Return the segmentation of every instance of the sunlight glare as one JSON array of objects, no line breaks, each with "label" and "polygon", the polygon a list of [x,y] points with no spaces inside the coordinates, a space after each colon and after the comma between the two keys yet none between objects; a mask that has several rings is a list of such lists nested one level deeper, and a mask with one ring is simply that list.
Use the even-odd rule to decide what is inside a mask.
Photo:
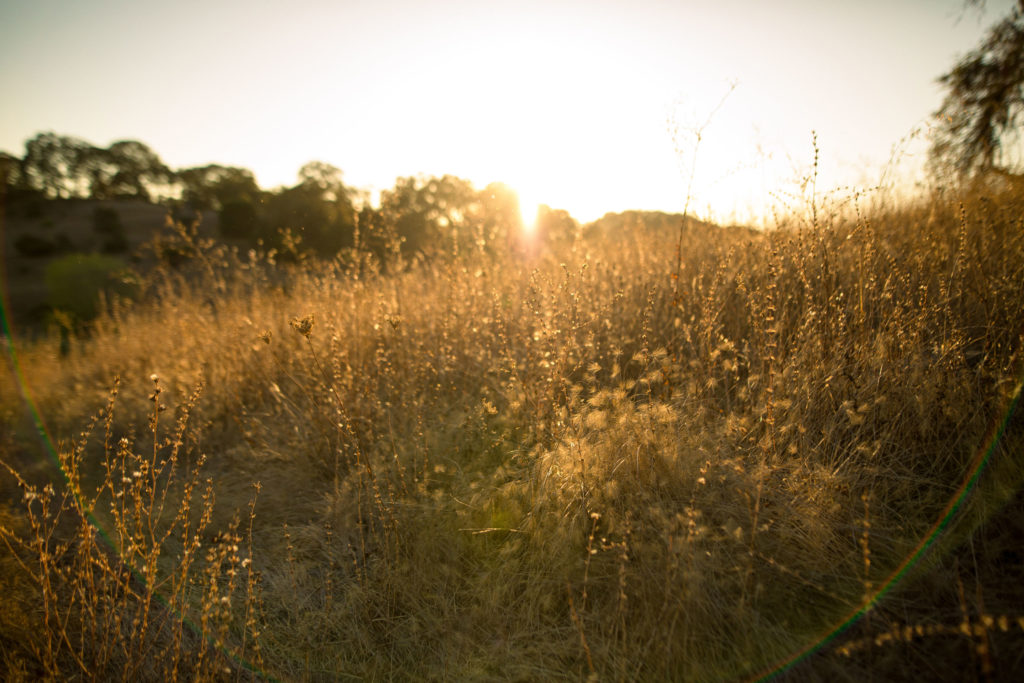
[{"label": "sunlight glare", "polygon": [[540,207],[540,203],[535,201],[531,196],[521,191],[517,191],[519,202],[520,214],[524,235],[531,235],[536,231],[538,218]]}]

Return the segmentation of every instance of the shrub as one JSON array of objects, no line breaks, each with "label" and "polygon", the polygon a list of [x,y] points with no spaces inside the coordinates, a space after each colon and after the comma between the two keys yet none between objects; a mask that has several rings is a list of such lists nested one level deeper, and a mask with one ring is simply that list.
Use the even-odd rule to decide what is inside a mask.
[{"label": "shrub", "polygon": [[255,206],[251,203],[246,201],[233,201],[225,204],[219,214],[219,228],[222,236],[228,238],[251,238],[256,234],[257,230],[258,219]]},{"label": "shrub", "polygon": [[104,238],[101,246],[103,253],[118,253],[126,251],[128,247],[128,241],[118,213],[115,209],[104,207],[97,207],[93,213],[93,226],[96,233]]},{"label": "shrub", "polygon": [[48,264],[45,274],[45,281],[49,295],[49,303],[53,308],[65,311],[80,321],[88,321],[98,316],[101,297],[109,299],[110,297],[133,298],[137,290],[137,285],[130,270],[120,259],[105,254],[68,254]]},{"label": "shrub", "polygon": [[[52,456],[66,476],[62,483],[39,485],[23,477],[0,458],[0,472],[20,495],[19,509],[0,508],[0,538],[6,551],[0,558],[5,595],[0,612],[0,629],[4,634],[0,666],[6,680],[222,680],[226,671],[242,675],[241,667],[259,659],[257,633],[257,574],[252,566],[251,539],[238,517],[222,526],[214,521],[213,483],[203,480],[205,457],[194,452],[195,443],[188,440],[189,419],[202,389],[197,386],[185,404],[176,406],[177,419],[159,420],[165,405],[158,377],[153,374],[148,437],[160,445],[149,451],[131,437],[115,437],[112,428],[119,385],[112,386],[99,430],[86,429],[72,445],[60,444]],[[223,656],[228,644],[241,656],[237,665]],[[181,513],[163,516],[165,501]],[[248,505],[250,529],[255,505],[255,494]],[[101,465],[89,470],[94,457]]]},{"label": "shrub", "polygon": [[124,230],[119,214],[115,209],[104,207],[96,207],[93,212],[93,226],[96,233],[101,235],[108,236],[123,234]]}]

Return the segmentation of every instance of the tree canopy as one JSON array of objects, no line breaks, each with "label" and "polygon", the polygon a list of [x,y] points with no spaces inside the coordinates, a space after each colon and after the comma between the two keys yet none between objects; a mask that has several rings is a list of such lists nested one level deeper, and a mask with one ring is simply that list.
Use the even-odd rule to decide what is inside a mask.
[{"label": "tree canopy", "polygon": [[105,199],[128,197],[151,200],[154,194],[174,181],[175,175],[147,145],[133,140],[118,141],[105,148],[97,147],[84,140],[45,131],[25,142],[25,155],[20,161],[16,182],[22,189],[34,190],[54,198],[82,198]]},{"label": "tree canopy", "polygon": [[313,161],[304,165],[298,172],[299,184],[268,194],[264,197],[266,222],[262,227],[263,238],[274,246],[284,231],[298,236],[306,246],[320,256],[328,257],[337,254],[341,249],[353,246],[356,214],[349,191],[342,182],[342,173],[338,168],[321,161]]},{"label": "tree canopy", "polygon": [[226,205],[233,202],[256,202],[260,198],[261,191],[252,172],[247,169],[216,164],[181,169],[177,173],[177,179],[182,187],[182,200],[197,209],[211,209],[220,210]]},{"label": "tree canopy", "polygon": [[[312,161],[299,168],[296,185],[262,190],[249,169],[215,164],[171,170],[149,146],[134,140],[115,141],[106,149],[74,137],[44,131],[26,142],[23,159],[0,152],[0,179],[4,186],[32,195],[61,199],[88,199],[105,200],[127,198],[166,202],[176,221],[198,220],[201,210],[217,211],[221,237],[258,244],[298,258],[309,252],[328,259],[351,247],[371,252],[385,261],[401,253],[408,257],[430,257],[468,250],[502,251],[511,248],[523,229],[518,196],[513,189],[497,181],[478,191],[470,181],[451,175],[398,177],[393,188],[381,191],[379,207],[370,207],[367,192],[345,186],[341,169],[323,161]],[[545,240],[561,239],[574,231],[575,223],[567,213],[548,210],[540,227]]]},{"label": "tree canopy", "polygon": [[938,115],[940,122],[931,152],[933,163],[966,176],[996,170],[1014,170],[1015,163],[1007,154],[1010,141],[1019,141],[1018,123],[1024,106],[1024,0],[1019,0],[1011,13],[993,26],[980,44],[960,60],[950,71],[939,78],[947,93]]}]

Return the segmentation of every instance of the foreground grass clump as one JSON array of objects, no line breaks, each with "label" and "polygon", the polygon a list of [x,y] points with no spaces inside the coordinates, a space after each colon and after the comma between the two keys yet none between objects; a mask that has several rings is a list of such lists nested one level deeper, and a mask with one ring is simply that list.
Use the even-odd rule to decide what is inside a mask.
[{"label": "foreground grass clump", "polygon": [[[117,385],[111,390],[107,406],[91,420],[74,443],[56,452],[63,479],[38,486],[4,463],[11,481],[21,492],[22,513],[4,509],[0,534],[10,554],[3,557],[3,577],[8,582],[3,621],[5,679],[118,678],[124,680],[175,680],[181,677],[209,678],[232,669],[217,661],[230,632],[241,629],[244,634],[237,656],[259,658],[258,644],[251,639],[257,606],[253,569],[246,549],[237,518],[222,532],[213,532],[214,482],[200,478],[203,457],[190,457],[188,419],[199,392],[188,399],[171,429],[161,428],[162,392],[158,376],[153,374],[148,453],[131,435],[118,437],[115,416]],[[245,621],[236,624],[235,604]],[[189,613],[199,614],[197,623],[189,623]]]},{"label": "foreground grass clump", "polygon": [[[865,604],[874,606],[856,625],[800,663],[797,675],[860,680],[871,670],[896,678],[930,667],[1008,677],[1021,645],[1022,590],[1005,580],[1020,537],[1004,531],[1019,521],[1023,436],[1018,416],[1002,423],[1019,383],[1024,313],[1024,202],[1012,196],[955,202],[946,199],[777,228],[763,233],[689,223],[678,232],[633,227],[628,235],[586,235],[539,257],[468,255],[384,270],[357,256],[330,266],[268,275],[255,262],[223,264],[210,254],[195,279],[164,280],[148,301],[97,321],[92,335],[59,361],[56,339],[18,349],[22,371],[53,434],[74,436],[101,410],[102,435],[69,441],[57,451],[69,480],[46,495],[66,501],[59,521],[37,505],[36,471],[9,476],[4,580],[26,598],[20,612],[3,612],[4,665],[28,676],[89,677],[88,670],[146,678],[263,675],[286,679],[380,678],[720,680],[769,673],[824,639]],[[987,452],[986,468],[932,543],[894,589],[888,581],[931,533]],[[111,538],[111,550],[81,550],[90,513]],[[89,600],[103,594],[105,626],[94,635]],[[179,417],[176,432],[160,435],[160,404]],[[33,446],[16,428],[7,432],[12,455]],[[15,428],[18,397],[4,389],[5,410]],[[116,410],[106,407],[113,377],[121,377]]]}]

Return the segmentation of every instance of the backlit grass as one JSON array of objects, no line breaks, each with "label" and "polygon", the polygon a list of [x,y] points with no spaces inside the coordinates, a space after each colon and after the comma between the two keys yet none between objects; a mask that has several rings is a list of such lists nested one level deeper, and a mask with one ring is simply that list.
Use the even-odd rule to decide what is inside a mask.
[{"label": "backlit grass", "polygon": [[[44,452],[13,380],[2,386],[5,452],[0,663],[9,678],[191,680],[197,678],[523,680],[715,680],[754,677],[782,666],[873,600],[944,515],[1001,424],[1019,384],[1024,314],[1024,202],[992,192],[830,214],[818,209],[763,232],[698,224],[577,235],[547,248],[495,256],[483,252],[383,268],[359,254],[287,271],[207,245],[189,273],[153,274],[142,302],[107,314],[62,357],[58,338],[15,344],[23,376],[53,439],[65,477],[37,464]],[[928,550],[862,619],[796,666],[799,679],[916,676],[926,660],[941,679],[956,671],[1009,679],[1024,639],[1019,543],[1023,432],[1019,414],[1008,421],[977,482]]]}]

